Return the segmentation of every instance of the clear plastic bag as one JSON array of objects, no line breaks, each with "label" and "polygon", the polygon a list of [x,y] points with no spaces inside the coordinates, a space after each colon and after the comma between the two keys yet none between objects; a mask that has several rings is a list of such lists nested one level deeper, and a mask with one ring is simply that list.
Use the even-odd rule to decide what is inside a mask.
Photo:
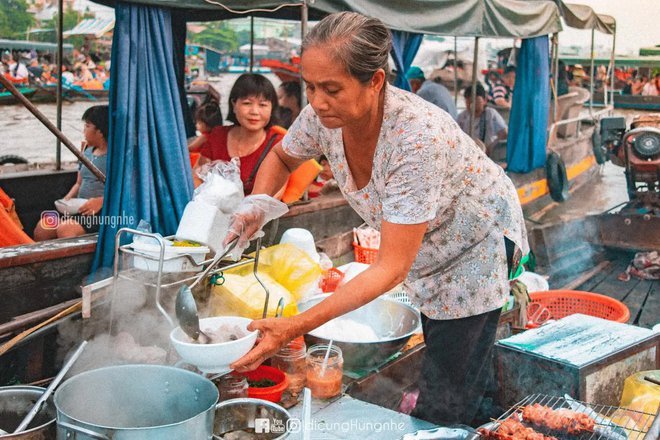
[{"label": "clear plastic bag", "polygon": [[218,160],[202,166],[198,172],[198,176],[204,181],[200,186],[195,189],[193,200],[198,201],[202,201],[208,204],[216,207],[224,213],[230,214],[238,208],[243,198],[243,187],[240,175],[240,169],[237,160],[233,159],[229,162]]}]

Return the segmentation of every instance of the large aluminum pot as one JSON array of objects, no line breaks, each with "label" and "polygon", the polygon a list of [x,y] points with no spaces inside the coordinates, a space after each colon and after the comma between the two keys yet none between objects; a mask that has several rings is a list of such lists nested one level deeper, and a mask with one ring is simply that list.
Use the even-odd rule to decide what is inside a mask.
[{"label": "large aluminum pot", "polygon": [[173,367],[153,365],[124,365],[103,368],[82,373],[67,380],[57,391],[54,399],[57,410],[57,440],[85,439],[140,440],[183,440],[211,440],[215,406],[218,400],[218,390],[211,381],[197,374]]},{"label": "large aluminum pot", "polygon": [[[396,300],[385,297],[378,297],[369,303],[334,320],[342,320],[349,319],[355,322],[370,326],[379,337],[378,341],[370,342],[350,342],[337,335],[332,335],[333,343],[341,348],[344,361],[344,368],[349,370],[366,369],[379,366],[403,347],[419,327],[421,320],[419,312],[411,306]],[[307,310],[325,299],[329,295],[316,295],[299,303],[298,308],[300,312]],[[304,336],[308,346],[315,344],[327,344],[330,338],[326,335],[320,337],[315,330]]]},{"label": "large aluminum pot", "polygon": [[[220,439],[229,433],[245,430],[246,432],[253,431],[258,432],[259,438],[274,440],[282,440],[288,437],[291,429],[299,426],[298,420],[292,419],[288,411],[277,404],[262,399],[246,398],[237,398],[224,401],[217,405],[214,426],[214,439]],[[240,434],[234,434],[234,438],[239,438]]]},{"label": "large aluminum pot", "polygon": [[[11,433],[20,423],[44,392],[44,388],[29,386],[10,386],[6,387],[0,387],[0,428]],[[44,404],[39,412],[28,426],[28,429],[20,433],[14,434],[0,435],[0,439],[5,440],[52,440],[55,436],[55,426],[56,410],[51,396]]]}]

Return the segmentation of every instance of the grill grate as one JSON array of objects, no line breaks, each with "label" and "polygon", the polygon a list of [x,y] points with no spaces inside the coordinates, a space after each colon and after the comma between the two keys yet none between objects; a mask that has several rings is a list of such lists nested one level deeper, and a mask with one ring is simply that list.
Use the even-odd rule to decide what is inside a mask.
[{"label": "grill grate", "polygon": [[[526,426],[532,427],[536,431],[547,436],[552,436],[560,440],[643,440],[655,417],[653,414],[611,406],[585,403],[567,397],[556,397],[540,394],[534,394],[524,398],[495,421],[493,432],[497,432],[500,423],[509,418],[515,418]],[[563,408],[586,414],[597,422],[594,431],[577,435],[564,433],[530,424],[522,420],[522,407],[533,404],[537,404],[549,407],[555,410]]]}]

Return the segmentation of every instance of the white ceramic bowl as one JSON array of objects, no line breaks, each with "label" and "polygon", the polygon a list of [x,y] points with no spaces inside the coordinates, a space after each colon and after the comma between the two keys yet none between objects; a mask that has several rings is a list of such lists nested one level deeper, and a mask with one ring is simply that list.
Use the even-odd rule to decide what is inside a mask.
[{"label": "white ceramic bowl", "polygon": [[88,200],[83,198],[72,198],[67,200],[63,199],[56,200],[54,203],[56,208],[60,213],[68,215],[74,215],[78,214],[80,207],[84,205]]},{"label": "white ceramic bowl", "polygon": [[256,342],[258,331],[248,332],[246,327],[252,320],[247,318],[232,316],[220,316],[200,319],[200,329],[204,331],[217,329],[222,325],[237,325],[248,334],[243,337],[234,341],[212,344],[203,344],[190,342],[190,339],[179,326],[171,332],[170,339],[175,349],[184,362],[195,366],[204,373],[221,373],[230,371],[229,365],[249,352]]}]

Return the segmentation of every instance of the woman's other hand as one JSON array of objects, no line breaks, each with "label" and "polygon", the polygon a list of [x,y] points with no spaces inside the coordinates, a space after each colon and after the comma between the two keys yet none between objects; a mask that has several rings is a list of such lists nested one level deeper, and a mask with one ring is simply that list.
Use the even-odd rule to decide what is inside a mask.
[{"label": "woman's other hand", "polygon": [[254,348],[244,356],[229,366],[233,369],[240,372],[254,370],[266,360],[275,354],[289,342],[298,336],[297,326],[295,318],[269,318],[266,319],[254,321],[248,325],[248,330],[252,331],[257,330],[261,333],[257,342]]},{"label": "woman's other hand", "polygon": [[81,206],[79,210],[79,214],[84,215],[94,215],[99,214],[102,208],[103,204],[103,197],[98,197],[94,198],[91,198],[85,203]]}]

